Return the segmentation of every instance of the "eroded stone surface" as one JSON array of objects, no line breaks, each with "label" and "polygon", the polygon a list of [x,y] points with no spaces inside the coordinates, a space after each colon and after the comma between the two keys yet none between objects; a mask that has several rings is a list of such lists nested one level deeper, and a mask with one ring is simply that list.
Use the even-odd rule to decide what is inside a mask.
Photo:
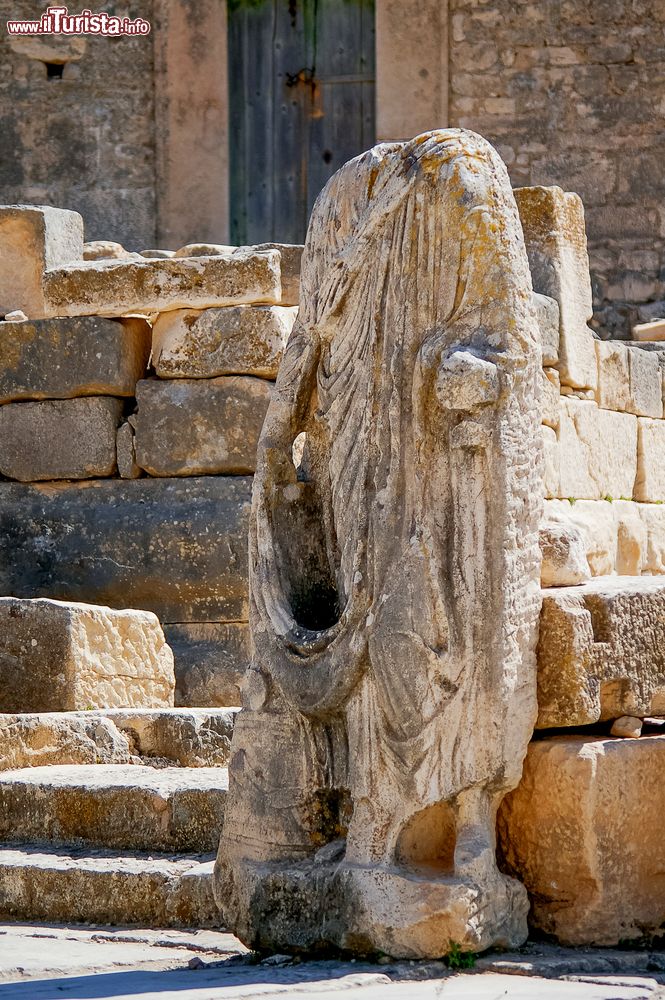
[{"label": "eroded stone surface", "polygon": [[240,477],[205,477],[184,479],[100,480],[77,484],[56,483],[46,486],[0,483],[0,593],[88,601],[120,608],[129,606],[155,612],[162,621],[243,621],[248,617],[247,540],[251,479]]},{"label": "eroded stone surface", "polygon": [[[359,952],[379,950],[398,956],[441,956],[451,938],[472,951],[525,937],[525,900],[521,886],[500,876],[494,858],[494,818],[501,795],[517,782],[535,714],[535,641],[540,598],[538,536],[541,483],[538,398],[540,348],[528,264],[508,176],[495,151],[473,133],[451,129],[376,148],[347,164],[329,182],[313,210],[302,269],[300,310],[284,357],[259,444],[250,545],[253,663],[244,681],[243,708],[234,731],[230,795],[216,870],[216,891],[226,922],[244,941],[280,950],[307,949],[324,940]],[[307,436],[297,480],[291,450],[300,432]]]},{"label": "eroded stone surface", "polygon": [[230,376],[213,379],[142,380],[136,390],[138,409],[134,444],[137,464],[152,476],[189,476],[217,474],[246,474],[254,471],[257,442],[270,397],[270,385],[266,380],[247,376]]},{"label": "eroded stone surface", "polygon": [[534,290],[554,298],[559,304],[560,332],[559,357],[556,363],[563,383],[573,387],[595,389],[597,382],[597,374],[593,335],[587,324],[593,314],[592,295],[582,201],[577,194],[563,191],[558,186],[518,188],[515,192],[528,255]]},{"label": "eroded stone surface", "polygon": [[636,717],[665,714],[665,665],[661,654],[665,638],[665,579],[656,577],[625,577],[595,578],[579,586],[554,588],[544,591],[538,645],[538,728],[578,726],[628,715]]},{"label": "eroded stone surface", "polygon": [[81,480],[112,475],[116,468],[116,434],[122,410],[122,401],[109,397],[86,397],[75,399],[10,403],[0,407],[0,474],[24,483],[50,480],[70,479]]},{"label": "eroded stone surface", "polygon": [[562,397],[558,437],[560,466],[560,497],[580,499],[632,498],[637,470],[637,434],[638,420],[634,415],[599,408],[593,401]]},{"label": "eroded stone surface", "polygon": [[70,713],[30,714],[0,714],[0,770],[57,764],[130,763],[131,750],[128,738],[109,720],[97,717],[83,718],[75,716]]},{"label": "eroded stone surface", "polygon": [[157,375],[162,378],[210,378],[222,375],[241,374],[253,375],[275,379],[285,345],[295,320],[296,309],[282,306],[239,306],[201,311],[179,310],[161,315],[153,326],[153,362]]},{"label": "eroded stone surface", "polygon": [[47,842],[54,844],[87,844],[91,846],[133,850],[203,853],[216,848],[222,823],[227,785],[227,769],[220,767],[154,767],[142,765],[96,764],[92,765],[55,765],[0,772],[0,837],[4,843]]},{"label": "eroded stone surface", "polygon": [[82,316],[86,315],[119,316],[135,313],[157,313],[175,309],[195,308],[199,309],[248,303],[278,304],[281,300],[280,257],[276,251],[255,252],[246,250],[219,257],[115,260],[82,261],[46,270],[43,279],[45,307],[49,316]]},{"label": "eroded stone surface", "polygon": [[505,799],[499,814],[499,839],[507,870],[523,879],[531,898],[530,921],[534,927],[569,945],[610,945],[644,936],[662,936],[665,907],[665,840],[662,835],[662,820],[665,807],[662,772],[665,762],[665,736],[650,736],[639,739],[585,738],[578,736],[562,736],[531,742],[520,786]]},{"label": "eroded stone surface", "polygon": [[230,623],[205,622],[197,623],[166,624],[164,628],[167,640],[174,653],[176,678],[176,704],[183,706],[233,707],[241,704],[240,686],[250,661],[250,641],[248,624],[244,622]]},{"label": "eroded stone surface", "polygon": [[45,300],[42,275],[46,268],[56,268],[83,257],[83,219],[77,212],[43,206],[0,206],[0,258],[2,265],[0,272],[0,316],[19,309],[32,319],[37,319],[51,314]]},{"label": "eroded stone surface", "polygon": [[550,296],[534,292],[533,296],[541,338],[542,362],[544,366],[557,366],[559,359],[560,325],[558,301]]},{"label": "eroded stone surface", "polygon": [[48,320],[0,324],[0,404],[16,400],[65,399],[82,396],[134,396],[137,381],[144,376],[150,353],[151,334],[149,324],[135,317],[121,322],[95,317],[80,318]]},{"label": "eroded stone surface", "polygon": [[24,600],[0,597],[0,710],[6,712],[42,712],[116,706],[167,706],[173,704],[174,681],[173,658],[157,619],[153,614],[140,611],[115,611],[105,607],[45,600]]},{"label": "eroded stone surface", "polygon": [[540,525],[539,537],[542,557],[541,570],[541,583],[543,587],[559,587],[574,586],[590,579],[591,575],[587,559],[584,539],[581,530],[564,514],[546,510]]},{"label": "eroded stone surface", "polygon": [[634,492],[635,498],[640,501],[651,502],[665,500],[665,420],[659,420],[647,418],[640,418],[637,423],[637,471]]}]

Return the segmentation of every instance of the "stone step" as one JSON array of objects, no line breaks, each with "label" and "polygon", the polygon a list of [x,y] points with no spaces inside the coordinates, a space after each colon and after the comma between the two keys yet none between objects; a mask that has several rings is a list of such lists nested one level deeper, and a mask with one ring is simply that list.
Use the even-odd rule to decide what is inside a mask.
[{"label": "stone step", "polygon": [[123,854],[106,850],[93,851],[72,847],[49,850],[32,846],[0,844],[0,918],[105,924],[129,924],[156,927],[192,926],[199,927],[219,926],[220,918],[212,893],[212,874],[214,855],[190,855],[170,856],[135,853]]},{"label": "stone step", "polygon": [[105,709],[77,712],[0,714],[0,771],[47,765],[122,764],[171,764],[186,767],[224,766],[228,763],[232,733],[236,709]]},{"label": "stone step", "polygon": [[216,850],[221,830],[228,779],[226,768],[156,768],[140,765],[56,765],[7,771],[0,773],[0,841],[19,843],[85,844],[108,848],[173,852],[203,852]]}]

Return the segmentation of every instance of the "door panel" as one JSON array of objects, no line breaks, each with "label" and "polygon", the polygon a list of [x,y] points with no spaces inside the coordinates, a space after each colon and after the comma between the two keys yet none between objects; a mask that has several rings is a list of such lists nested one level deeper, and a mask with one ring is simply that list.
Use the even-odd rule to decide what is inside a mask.
[{"label": "door panel", "polygon": [[328,178],[347,160],[375,143],[374,93],[374,0],[228,0],[229,28],[230,164],[231,238],[233,243],[252,243],[268,241],[303,242],[311,207]]}]

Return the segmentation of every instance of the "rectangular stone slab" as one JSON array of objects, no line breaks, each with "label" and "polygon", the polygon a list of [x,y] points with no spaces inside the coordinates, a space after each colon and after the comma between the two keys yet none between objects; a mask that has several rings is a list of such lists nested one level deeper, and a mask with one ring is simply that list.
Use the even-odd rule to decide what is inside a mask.
[{"label": "rectangular stone slab", "polygon": [[593,311],[583,203],[578,195],[553,186],[516,188],[514,192],[523,231],[535,293],[549,295],[558,302],[560,313],[560,334],[558,366],[562,384],[580,388],[595,388],[597,383],[596,361],[593,336],[588,324]]},{"label": "rectangular stone slab", "polygon": [[153,363],[159,378],[212,378],[222,375],[245,374],[274,379],[297,312],[297,308],[277,306],[239,306],[200,311],[178,310],[160,315],[153,327]]},{"label": "rectangular stone slab", "polygon": [[16,920],[132,925],[143,927],[219,927],[219,912],[212,895],[212,862],[202,863],[199,855],[172,856],[97,849],[87,854],[76,848],[29,847],[25,845],[0,849],[0,917]]},{"label": "rectangular stone slab", "polygon": [[4,712],[39,712],[140,705],[156,707],[172,705],[174,688],[173,656],[156,617],[144,611],[119,611],[104,607],[45,600],[24,600],[5,597],[0,599],[0,710]]},{"label": "rectangular stone slab", "polygon": [[145,375],[151,348],[151,333],[149,325],[140,318],[128,318],[121,322],[97,317],[76,318],[0,323],[0,403],[22,400],[65,399],[82,396],[107,396],[134,397],[136,382]]},{"label": "rectangular stone slab", "polygon": [[1,772],[0,777],[0,839],[6,843],[46,841],[56,844],[80,843],[103,847],[137,850],[204,852],[214,850],[219,838],[228,783],[227,769],[220,767],[187,768],[177,767],[158,768],[138,765],[56,765]]},{"label": "rectangular stone slab", "polygon": [[278,304],[281,300],[280,255],[276,250],[259,252],[243,251],[217,257],[83,261],[47,271],[44,276],[44,296],[49,316],[80,316],[87,315],[120,316],[135,313],[155,313],[184,308],[204,308],[251,303]]},{"label": "rectangular stone slab", "polygon": [[122,401],[111,397],[85,397],[76,399],[10,403],[0,407],[0,473],[8,478],[24,482],[70,479],[80,480],[112,475],[116,469],[116,434],[122,411]]},{"label": "rectangular stone slab", "polygon": [[184,767],[224,766],[228,764],[231,737],[237,708],[154,708],[132,707],[60,712],[0,714],[0,771],[55,764],[108,764],[151,763],[153,757]]},{"label": "rectangular stone slab", "polygon": [[176,703],[180,706],[191,706],[232,707],[240,704],[240,685],[250,660],[250,644],[249,627],[246,622],[228,623],[196,623],[164,624],[167,640],[174,653],[176,677]]},{"label": "rectangular stone slab", "polygon": [[48,268],[58,268],[83,256],[83,219],[77,212],[45,206],[0,206],[0,316],[19,309],[31,318],[41,318],[49,313],[44,300],[43,273]]},{"label": "rectangular stone slab", "polygon": [[560,400],[560,417],[558,437],[560,477],[560,497],[577,499],[632,498],[637,470],[637,431],[638,419],[634,415],[599,408],[593,401],[582,400],[562,396]]},{"label": "rectangular stone slab", "polygon": [[662,935],[665,910],[665,839],[662,832],[665,809],[665,737],[655,735],[634,739],[590,738],[563,735],[530,743],[520,785],[505,798],[498,815],[499,851],[504,857],[504,870],[518,877],[526,887],[531,899],[530,926],[554,937],[564,945],[616,945],[621,941]]},{"label": "rectangular stone slab", "polygon": [[640,717],[665,714],[665,577],[597,577],[579,586],[550,588],[543,592],[538,647],[538,728],[580,726],[627,715]]},{"label": "rectangular stone slab", "polygon": [[258,439],[270,399],[270,384],[266,380],[247,376],[228,376],[213,379],[175,380],[142,380],[137,386],[138,409],[134,442],[137,465],[153,476],[189,476],[219,474],[244,474],[254,472]]},{"label": "rectangular stone slab", "polygon": [[83,484],[58,483],[41,486],[0,483],[0,593],[26,597],[44,596],[68,600],[85,600],[117,607],[131,607],[154,611],[162,621],[236,621],[248,618],[247,571],[247,546],[251,477],[206,477],[185,479],[153,479],[93,481]]}]

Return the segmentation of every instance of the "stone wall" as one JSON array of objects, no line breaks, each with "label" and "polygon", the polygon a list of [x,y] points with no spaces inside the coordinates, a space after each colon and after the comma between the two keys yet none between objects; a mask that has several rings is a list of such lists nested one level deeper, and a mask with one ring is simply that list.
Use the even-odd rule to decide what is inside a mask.
[{"label": "stone wall", "polygon": [[0,595],[27,598],[42,597],[150,611],[158,615],[176,657],[176,702],[187,705],[233,705],[239,703],[238,681],[248,662],[247,532],[252,479],[258,437],[283,348],[295,318],[301,247],[232,248],[208,245],[188,246],[157,258],[131,254],[111,243],[83,243],[83,222],[75,213],[54,209],[0,208],[0,312],[6,316],[0,324]]},{"label": "stone wall", "polygon": [[[468,126],[494,142],[507,163],[514,185],[555,184],[580,193],[587,207],[596,325],[602,337],[628,337],[631,323],[665,313],[664,131],[665,79],[663,68],[665,17],[661,4],[607,0],[586,4],[557,0],[530,3],[507,0],[450,0],[446,3],[377,0],[377,139],[409,138],[420,131],[447,125]],[[148,18],[154,32],[145,38],[13,41],[0,32],[0,119],[4,141],[0,175],[1,201],[57,204],[83,213],[89,237],[117,239],[134,249],[160,243],[171,248],[190,239],[226,240],[228,169],[225,3],[198,3],[195,23],[186,2],[132,2],[104,7]],[[0,0],[0,20],[33,16],[36,7],[26,0]],[[66,60],[62,76],[47,76],[48,61]]]},{"label": "stone wall", "polygon": [[514,185],[555,184],[580,194],[586,207],[596,320],[601,336],[627,337],[634,319],[664,314],[663,304],[638,311],[634,304],[665,300],[665,175],[661,167],[665,153],[665,134],[662,124],[665,107],[665,7],[642,0],[599,0],[593,3],[553,0],[532,3],[509,0],[449,0],[449,123],[474,129],[495,144],[506,162]]},{"label": "stone wall", "polygon": [[[152,37],[71,37],[10,38],[4,27],[8,19],[34,18],[39,6],[26,0],[0,0],[0,127],[3,137],[3,152],[0,161],[0,187],[2,203],[54,204],[80,212],[85,217],[88,237],[121,240],[132,248],[154,246],[156,237],[155,126]],[[131,1],[104,5],[105,12],[152,19],[152,2]]]}]

